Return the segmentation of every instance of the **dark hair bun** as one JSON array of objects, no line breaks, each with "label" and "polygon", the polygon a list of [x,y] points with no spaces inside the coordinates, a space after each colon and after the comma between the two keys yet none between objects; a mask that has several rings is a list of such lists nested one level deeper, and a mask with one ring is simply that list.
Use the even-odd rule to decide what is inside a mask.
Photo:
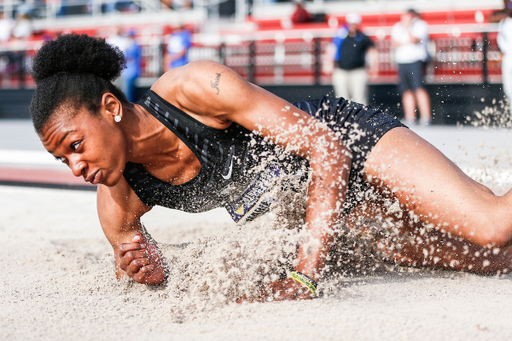
[{"label": "dark hair bun", "polygon": [[44,43],[34,59],[32,70],[33,79],[37,83],[46,78],[58,73],[78,73],[93,74],[109,81],[112,81],[119,77],[126,64],[125,58],[123,52],[117,47],[108,44],[105,39],[92,37],[84,34],[78,34],[72,33],[61,36],[54,40]]}]

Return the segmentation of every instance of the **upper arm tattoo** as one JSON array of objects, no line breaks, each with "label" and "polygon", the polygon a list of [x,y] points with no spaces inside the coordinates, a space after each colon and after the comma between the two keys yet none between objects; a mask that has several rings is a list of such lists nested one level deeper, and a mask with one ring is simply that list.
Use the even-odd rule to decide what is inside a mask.
[{"label": "upper arm tattoo", "polygon": [[220,75],[220,73],[216,73],[217,77],[216,75],[215,81],[211,81],[211,87],[217,90],[217,96],[220,92],[219,87],[218,87],[220,80],[221,73]]}]

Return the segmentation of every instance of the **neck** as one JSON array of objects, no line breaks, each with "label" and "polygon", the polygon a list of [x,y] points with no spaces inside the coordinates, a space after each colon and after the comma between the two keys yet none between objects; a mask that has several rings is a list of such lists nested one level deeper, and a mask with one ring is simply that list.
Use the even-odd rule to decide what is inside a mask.
[{"label": "neck", "polygon": [[158,159],[158,155],[172,152],[177,147],[177,137],[154,117],[138,104],[133,104],[133,108],[124,108],[123,120],[124,128],[128,143],[128,161],[136,163],[147,164]]}]

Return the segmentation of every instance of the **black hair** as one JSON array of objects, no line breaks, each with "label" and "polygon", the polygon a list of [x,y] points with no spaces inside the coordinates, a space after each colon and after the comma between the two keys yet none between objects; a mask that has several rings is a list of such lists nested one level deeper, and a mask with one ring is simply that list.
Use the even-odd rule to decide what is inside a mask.
[{"label": "black hair", "polygon": [[43,44],[34,59],[32,70],[32,76],[37,86],[31,101],[30,111],[36,132],[40,134],[56,109],[65,104],[72,110],[70,114],[75,115],[78,110],[85,107],[92,115],[100,110],[102,94],[110,92],[123,103],[130,104],[123,92],[113,85],[112,81],[119,77],[126,64],[123,52],[117,47],[110,45],[103,39],[73,33],[64,35]]},{"label": "black hair", "polygon": [[418,12],[413,8],[411,8],[407,10],[407,13],[411,14],[413,16],[418,17],[420,16],[419,12]]}]

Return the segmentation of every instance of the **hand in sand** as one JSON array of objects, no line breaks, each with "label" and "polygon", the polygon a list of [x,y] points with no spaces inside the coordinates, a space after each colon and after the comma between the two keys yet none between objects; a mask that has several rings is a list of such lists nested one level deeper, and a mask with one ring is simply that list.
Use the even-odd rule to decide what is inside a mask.
[{"label": "hand in sand", "polygon": [[146,284],[158,284],[164,281],[165,277],[165,271],[163,261],[163,257],[157,246],[150,242],[143,236],[139,233],[136,233],[133,238],[131,243],[124,243],[119,246],[119,251],[120,267],[129,277],[133,278],[136,282]]},{"label": "hand in sand", "polygon": [[279,280],[271,283],[266,286],[260,293],[259,297],[252,300],[243,297],[237,300],[237,303],[252,302],[269,302],[276,301],[295,300],[299,300],[310,299],[314,297],[312,293],[305,287],[291,278],[288,278],[284,280]]}]

